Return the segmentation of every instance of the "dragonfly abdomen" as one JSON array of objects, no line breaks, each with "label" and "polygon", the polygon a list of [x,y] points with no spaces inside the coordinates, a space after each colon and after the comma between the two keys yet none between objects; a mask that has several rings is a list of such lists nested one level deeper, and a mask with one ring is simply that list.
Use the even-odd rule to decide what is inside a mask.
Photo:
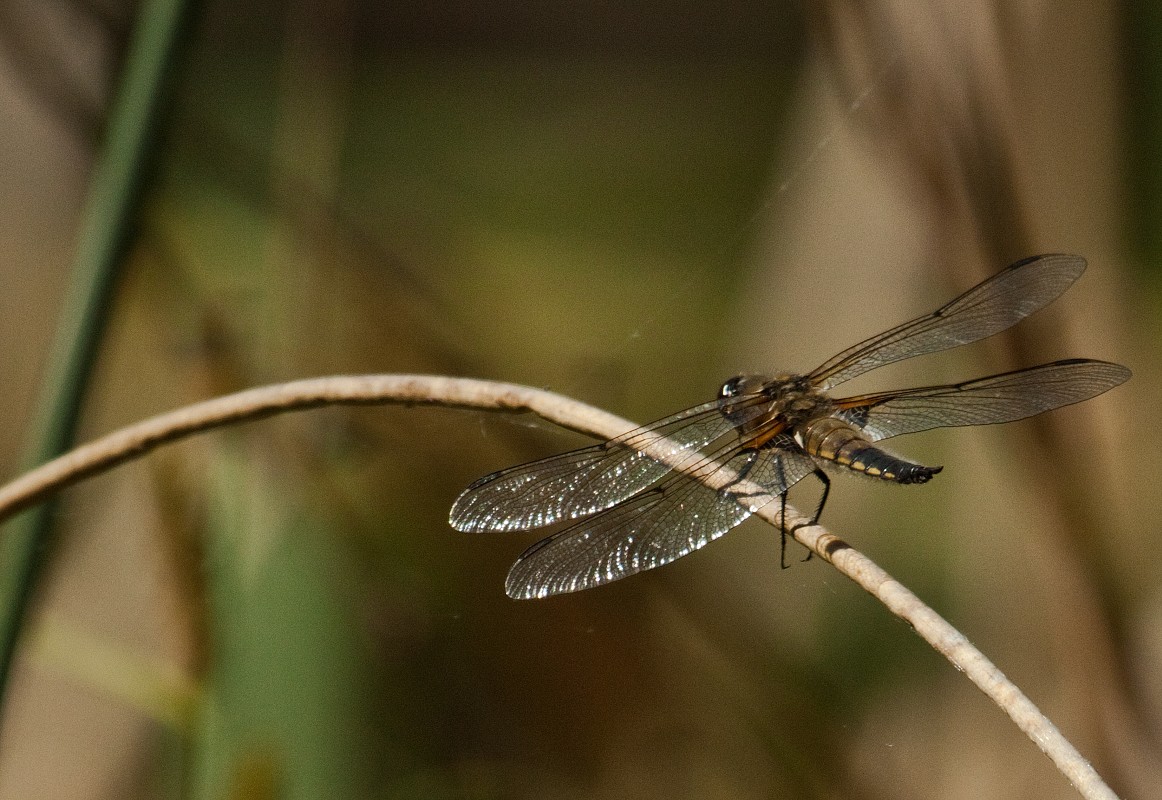
[{"label": "dragonfly abdomen", "polygon": [[905,460],[882,450],[866,439],[860,430],[844,421],[833,417],[825,417],[807,424],[802,433],[796,436],[801,446],[811,455],[825,459],[870,476],[903,484],[924,483],[941,471],[942,467],[930,467]]}]

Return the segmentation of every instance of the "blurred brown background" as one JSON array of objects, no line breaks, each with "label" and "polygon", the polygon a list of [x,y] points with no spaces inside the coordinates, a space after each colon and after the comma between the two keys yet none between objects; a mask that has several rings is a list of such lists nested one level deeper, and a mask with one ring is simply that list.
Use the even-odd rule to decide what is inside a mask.
[{"label": "blurred brown background", "polygon": [[[546,385],[643,422],[708,398],[737,371],[807,370],[858,339],[935,307],[1016,258],[1050,250],[1085,254],[1091,269],[1061,301],[1005,338],[867,376],[852,391],[965,378],[1070,355],[1121,361],[1135,372],[1132,382],[1093,402],[1001,428],[940,431],[893,443],[898,451],[947,468],[924,488],[838,479],[824,521],[948,617],[1028,693],[1124,797],[1153,797],[1162,786],[1162,594],[1156,550],[1159,363],[1162,155],[1162,15],[1149,3],[1017,3],[606,4],[270,2],[202,3],[184,51],[136,243],[124,270],[83,421],[84,439],[196,399],[269,382],[338,372],[431,372]],[[462,536],[446,526],[456,492],[482,473],[580,443],[536,420],[432,409],[370,408],[301,413],[180,444],[67,492],[58,541],[13,677],[0,729],[0,797],[618,797],[1071,798],[1074,790],[996,708],[895,618],[819,560],[779,570],[777,536],[756,522],[676,564],[599,590],[542,602],[511,602],[502,593],[506,567],[536,536]],[[105,1],[0,6],[0,391],[0,454],[14,473],[64,294],[82,202],[136,9]]]}]

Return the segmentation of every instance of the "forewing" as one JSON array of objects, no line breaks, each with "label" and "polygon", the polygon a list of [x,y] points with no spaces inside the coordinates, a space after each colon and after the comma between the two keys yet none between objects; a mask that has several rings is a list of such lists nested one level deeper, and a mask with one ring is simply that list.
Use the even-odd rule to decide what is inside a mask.
[{"label": "forewing", "polygon": [[1122,365],[1087,359],[1069,359],[961,383],[868,395],[837,400],[838,416],[858,427],[873,441],[934,428],[991,424],[1009,422],[1092,398],[1126,381],[1132,373]]},{"label": "forewing", "polygon": [[[668,453],[674,456],[697,450],[733,431],[736,423],[727,420],[720,411],[721,401],[714,401],[687,410],[634,430],[614,440],[502,470],[479,479],[462,492],[451,509],[449,520],[452,528],[467,532],[528,530],[584,516],[612,507],[663,478],[672,469],[638,450],[661,436],[673,444]],[[735,420],[762,410],[762,397],[756,397],[753,403],[734,401],[741,411],[733,412]]]},{"label": "forewing", "polygon": [[1082,256],[1052,254],[1031,257],[1017,262],[971,289],[931,314],[912,320],[862,342],[837,355],[808,376],[815,385],[826,390],[872,369],[901,360],[974,342],[1005,330],[1060,296],[1084,271],[1086,263]]},{"label": "forewing", "polygon": [[[804,453],[767,448],[760,451],[742,451],[726,461],[726,468],[738,472],[753,460],[746,479],[763,487],[760,494],[741,495],[731,488],[715,490],[685,473],[676,473],[657,487],[537,543],[518,558],[506,580],[506,594],[516,599],[530,599],[583,590],[666,564],[709,543],[745,520],[755,510],[777,497],[815,468],[813,462]],[[713,470],[718,462],[707,460],[707,469]]]}]

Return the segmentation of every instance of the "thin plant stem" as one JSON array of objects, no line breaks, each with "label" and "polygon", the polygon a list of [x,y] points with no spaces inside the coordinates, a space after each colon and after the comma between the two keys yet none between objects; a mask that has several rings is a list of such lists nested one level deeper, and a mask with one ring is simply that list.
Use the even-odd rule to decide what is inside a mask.
[{"label": "thin plant stem", "polygon": [[[39,464],[72,446],[85,392],[101,338],[120,263],[131,238],[168,79],[173,70],[176,49],[192,0],[147,0],[139,6],[137,23],[128,50],[117,98],[110,109],[103,148],[91,177],[79,233],[70,287],[65,300],[24,463]],[[14,522],[0,544],[0,704],[8,687],[10,670],[26,613],[50,545],[53,517],[52,504],[45,504]]]},{"label": "thin plant stem", "polygon": [[[614,438],[634,428],[633,424],[604,411],[551,392],[513,384],[423,375],[371,375],[326,377],[260,387],[190,405],[115,431],[46,463],[0,488],[0,521],[45,500],[63,488],[145,454],[166,443],[212,429],[292,411],[332,405],[375,404],[425,405],[532,413],[567,428],[602,438]],[[819,525],[796,529],[795,538],[868,592],[909,625],[989,697],[1025,732],[1087,800],[1117,799],[1093,768],[1020,690],[960,632],[868,558]],[[658,436],[643,445],[650,456],[678,469],[689,469],[683,450]],[[776,527],[791,526],[808,521],[790,506],[783,520],[778,503],[766,503],[755,514]],[[719,471],[700,478],[716,489],[733,478]],[[752,494],[744,482],[738,491]]]}]

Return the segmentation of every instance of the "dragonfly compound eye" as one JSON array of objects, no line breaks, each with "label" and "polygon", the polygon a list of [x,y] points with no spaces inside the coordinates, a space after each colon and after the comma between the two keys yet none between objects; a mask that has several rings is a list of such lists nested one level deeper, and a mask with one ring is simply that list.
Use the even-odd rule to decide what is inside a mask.
[{"label": "dragonfly compound eye", "polygon": [[719,391],[719,398],[723,399],[737,396],[745,380],[746,376],[740,375],[732,378],[723,383]]}]

